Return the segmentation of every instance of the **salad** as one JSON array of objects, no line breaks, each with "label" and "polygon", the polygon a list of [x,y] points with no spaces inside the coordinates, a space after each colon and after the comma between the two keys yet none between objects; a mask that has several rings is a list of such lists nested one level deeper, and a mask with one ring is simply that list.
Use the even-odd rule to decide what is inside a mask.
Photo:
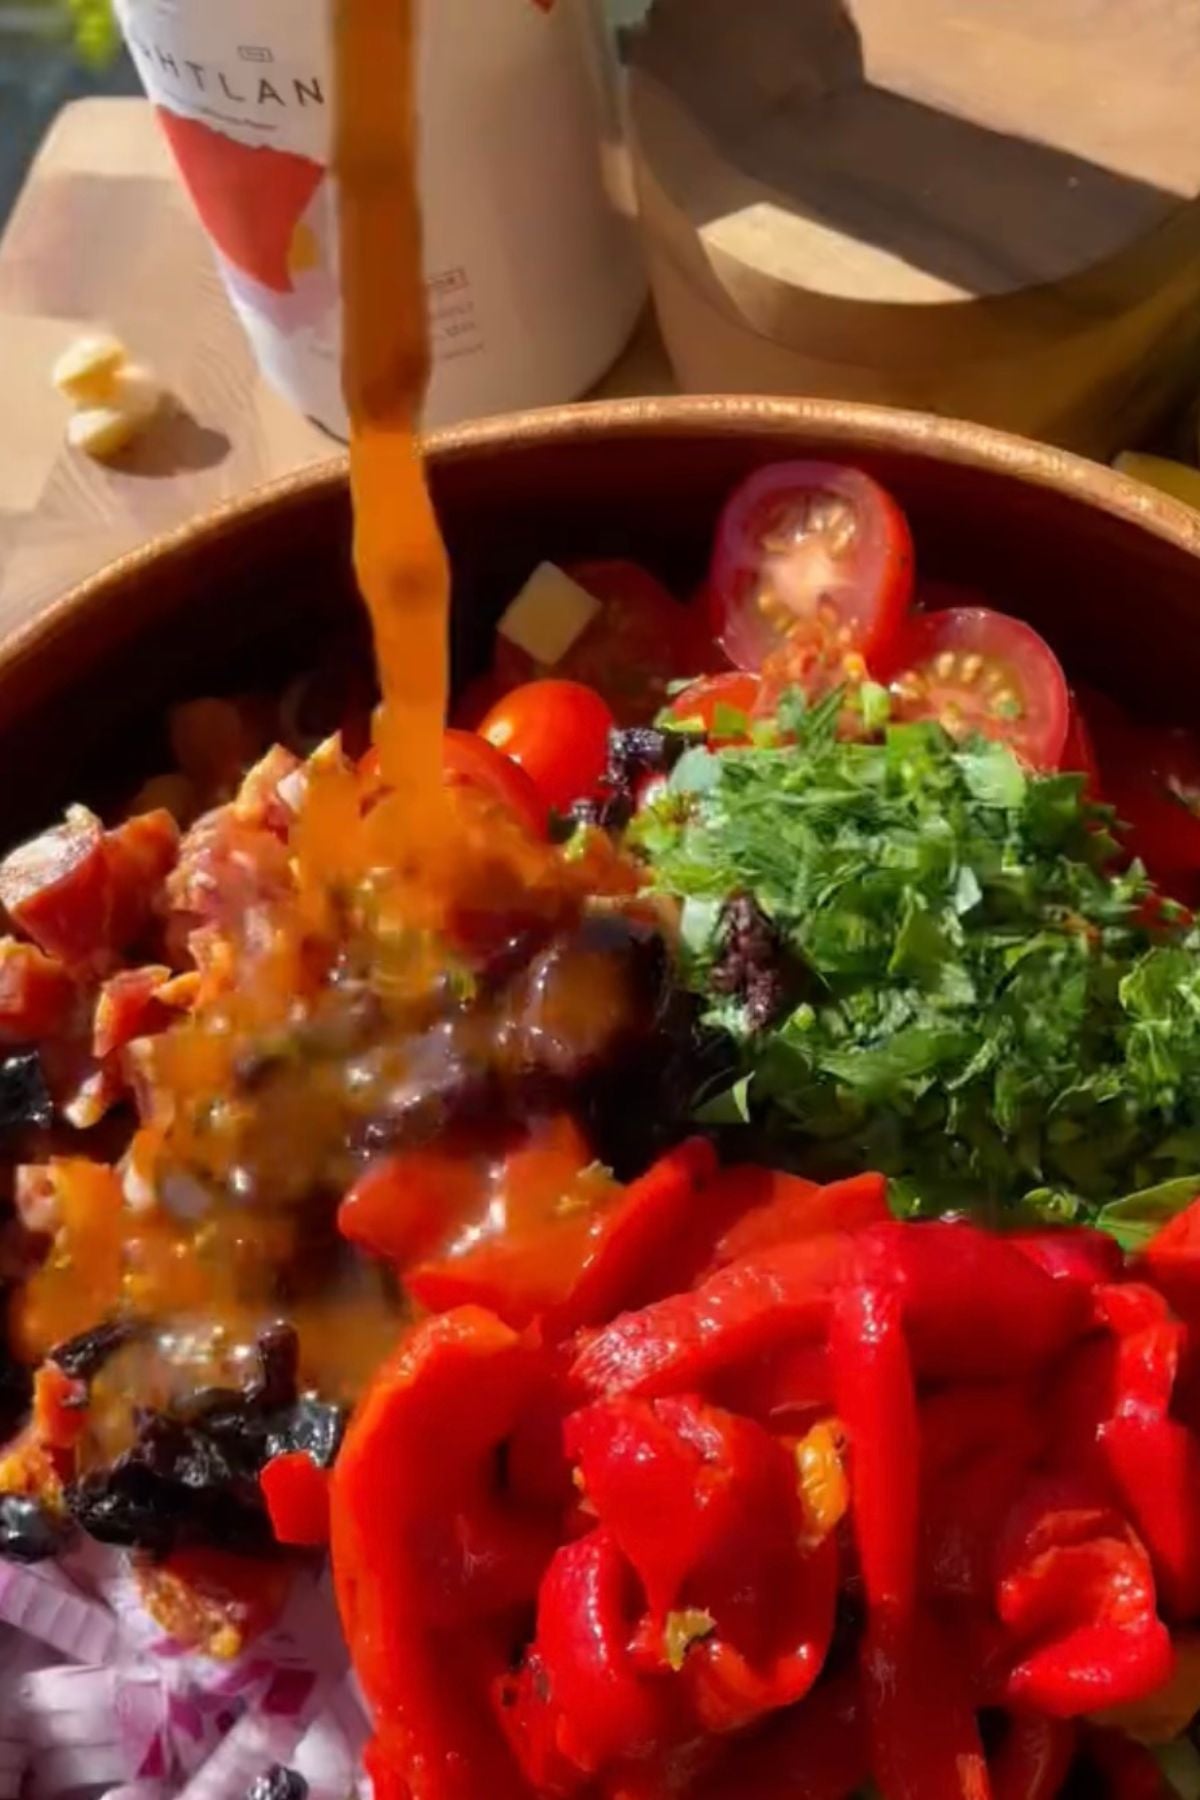
[{"label": "salad", "polygon": [[1075,693],[1049,644],[987,597],[920,581],[906,519],[861,470],[788,462],[752,473],[723,508],[704,592],[684,603],[631,563],[536,569],[499,622],[491,668],[460,696],[418,855],[401,828],[402,766],[357,677],[263,698],[190,702],[171,721],[176,760],[110,825],[83,808],[0,862],[0,1107],[13,1198],[2,1231],[7,1333],[0,1373],[0,1609],[15,1701],[0,1707],[0,1763],[39,1792],[148,1781],[209,1800],[341,1800],[357,1784],[380,1800],[740,1798],[963,1800],[1200,1795],[1200,1005],[1200,747],[1188,732],[1144,729],[1104,697]]}]

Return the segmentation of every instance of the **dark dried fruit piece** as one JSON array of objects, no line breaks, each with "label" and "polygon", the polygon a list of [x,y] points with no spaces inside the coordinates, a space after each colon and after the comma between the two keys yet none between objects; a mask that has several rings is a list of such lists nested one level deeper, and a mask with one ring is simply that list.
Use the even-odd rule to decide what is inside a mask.
[{"label": "dark dried fruit piece", "polygon": [[0,1556],[30,1565],[54,1558],[62,1548],[69,1533],[69,1522],[55,1516],[35,1498],[10,1494],[0,1496]]},{"label": "dark dried fruit piece", "polygon": [[257,1346],[261,1375],[246,1397],[269,1411],[292,1406],[296,1402],[299,1358],[299,1341],[295,1327],[280,1321],[266,1329],[258,1335]]},{"label": "dark dried fruit piece", "polygon": [[7,1056],[0,1063],[0,1129],[30,1125],[48,1128],[53,1121],[54,1109],[39,1055],[36,1051],[24,1051]]},{"label": "dark dried fruit piece", "polygon": [[733,894],[723,909],[721,921],[721,948],[709,978],[714,992],[736,998],[744,1008],[747,1024],[756,1031],[765,1028],[786,1008],[795,985],[795,973],[786,946],[772,921],[750,893]]},{"label": "dark dried fruit piece", "polygon": [[278,1763],[272,1765],[264,1774],[256,1778],[247,1791],[246,1800],[306,1800],[309,1791],[308,1782],[299,1771]]},{"label": "dark dried fruit piece", "polygon": [[136,1321],[126,1319],[108,1321],[59,1344],[50,1351],[48,1358],[72,1378],[90,1382],[112,1355],[142,1329]]}]

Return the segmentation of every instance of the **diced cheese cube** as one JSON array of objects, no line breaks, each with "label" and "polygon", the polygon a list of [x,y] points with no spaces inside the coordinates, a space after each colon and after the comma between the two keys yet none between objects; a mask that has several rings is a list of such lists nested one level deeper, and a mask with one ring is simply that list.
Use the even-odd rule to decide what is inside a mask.
[{"label": "diced cheese cube", "polygon": [[498,633],[543,667],[552,668],[560,663],[601,609],[601,603],[554,564],[545,561],[535,569],[500,621]]}]

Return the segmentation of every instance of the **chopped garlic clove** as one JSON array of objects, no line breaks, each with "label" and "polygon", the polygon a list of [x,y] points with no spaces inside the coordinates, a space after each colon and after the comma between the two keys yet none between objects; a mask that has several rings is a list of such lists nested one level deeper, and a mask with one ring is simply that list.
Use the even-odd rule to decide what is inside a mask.
[{"label": "chopped garlic clove", "polygon": [[108,403],[112,394],[115,378],[127,359],[127,351],[121,340],[110,334],[101,333],[80,336],[60,355],[53,368],[51,378],[55,389],[78,405],[92,407]]},{"label": "chopped garlic clove", "polygon": [[601,603],[554,564],[545,561],[535,569],[507,609],[498,626],[498,633],[543,667],[553,668],[561,661],[601,609]]},{"label": "chopped garlic clove", "polygon": [[117,372],[108,402],[101,406],[87,407],[75,413],[68,423],[67,436],[69,445],[98,460],[105,460],[115,456],[130,445],[149,423],[161,404],[162,390],[150,371],[141,365],[127,364]]}]

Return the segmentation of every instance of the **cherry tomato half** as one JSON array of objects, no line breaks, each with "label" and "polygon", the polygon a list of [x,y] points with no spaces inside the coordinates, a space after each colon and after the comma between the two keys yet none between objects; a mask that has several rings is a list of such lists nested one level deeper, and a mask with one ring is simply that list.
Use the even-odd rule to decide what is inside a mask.
[{"label": "cherry tomato half", "polygon": [[726,503],[718,525],[709,578],[709,591],[717,639],[736,666],[757,671],[768,659],[787,654],[790,680],[813,694],[837,683],[843,676],[845,655],[855,652],[869,661],[883,652],[900,627],[913,592],[913,546],[906,519],[890,495],[862,471],[819,462],[788,462],[764,467],[745,480]]},{"label": "cherry tomato half", "polygon": [[609,734],[615,723],[612,711],[599,694],[577,682],[547,678],[515,689],[487,714],[479,728],[481,740],[520,766],[549,805],[565,813],[576,799],[596,797],[607,767]]},{"label": "cherry tomato half", "polygon": [[754,715],[763,684],[760,677],[747,671],[733,670],[701,677],[675,696],[667,710],[669,718],[681,724],[698,722],[715,748],[747,741],[744,734],[716,734],[717,712],[727,710],[744,715],[748,721]]},{"label": "cherry tomato half", "polygon": [[913,616],[877,672],[893,689],[893,716],[902,720],[937,719],[956,737],[976,733],[1006,743],[1033,768],[1059,768],[1067,737],[1070,705],[1064,674],[1052,650],[1032,627],[1017,619],[986,608],[971,607]]},{"label": "cherry tomato half", "polygon": [[539,788],[522,767],[477,734],[448,728],[444,737],[443,763],[444,777],[448,785],[463,784],[484,792],[511,813],[534,837],[545,838],[548,827],[548,803]]}]

